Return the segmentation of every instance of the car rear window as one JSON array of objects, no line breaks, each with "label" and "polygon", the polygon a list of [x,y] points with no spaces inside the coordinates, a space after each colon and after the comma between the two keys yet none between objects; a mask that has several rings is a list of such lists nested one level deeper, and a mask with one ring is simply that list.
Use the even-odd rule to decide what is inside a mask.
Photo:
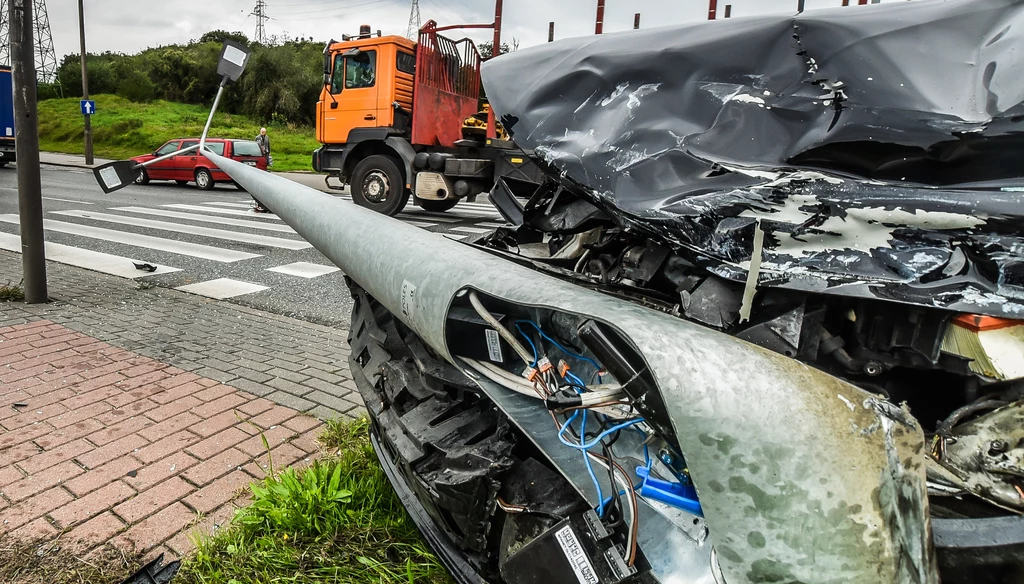
[{"label": "car rear window", "polygon": [[[206,149],[218,155],[224,155],[225,146],[224,142],[206,142]],[[197,139],[196,141],[185,141],[182,145],[182,149],[195,146],[199,143]]]},{"label": "car rear window", "polygon": [[250,156],[261,157],[262,154],[258,145],[253,141],[235,141],[233,144],[233,156]]}]

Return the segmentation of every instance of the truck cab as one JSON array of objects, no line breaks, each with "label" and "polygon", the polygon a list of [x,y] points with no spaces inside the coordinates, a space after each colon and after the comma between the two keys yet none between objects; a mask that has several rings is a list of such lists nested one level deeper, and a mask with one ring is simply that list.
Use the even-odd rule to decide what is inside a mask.
[{"label": "truck cab", "polygon": [[362,26],[359,35],[328,43],[324,51],[324,84],[316,110],[316,136],[323,146],[313,153],[313,168],[327,175],[327,186],[337,189],[349,185],[355,203],[392,216],[401,212],[411,199],[427,211],[443,212],[455,206],[460,199],[471,198],[492,188],[496,174],[536,180],[542,175],[528,155],[507,141],[483,137],[478,129],[481,106],[480,56],[471,39],[455,41],[441,35],[435,21],[430,21],[421,29],[418,43],[404,37],[373,35],[369,26]]}]

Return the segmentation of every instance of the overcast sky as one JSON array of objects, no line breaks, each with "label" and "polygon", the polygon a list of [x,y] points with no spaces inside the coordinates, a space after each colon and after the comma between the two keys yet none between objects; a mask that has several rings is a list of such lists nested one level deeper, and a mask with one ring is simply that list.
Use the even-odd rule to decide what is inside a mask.
[{"label": "overcast sky", "polygon": [[[250,38],[254,35],[256,20],[251,16],[256,0],[85,0],[88,52],[114,51],[132,53],[148,47],[187,42],[214,28],[245,32]],[[356,32],[362,22],[387,34],[405,35],[412,0],[268,0],[267,34],[287,34],[292,37],[312,37],[319,42]],[[593,34],[597,0],[504,0],[503,40],[519,39],[522,46],[546,42],[549,21],[556,22],[556,38]],[[632,29],[634,12],[642,13],[642,27],[662,26],[707,18],[708,0],[606,0],[605,32]],[[422,21],[433,19],[442,24],[493,21],[494,0],[420,0]],[[47,5],[58,60],[65,54],[79,52],[77,1],[72,0],[47,0]],[[732,16],[772,12],[795,12],[797,0],[719,0],[721,16],[725,4],[733,4]],[[807,0],[807,9],[840,5],[842,0]],[[477,31],[469,36],[480,40],[489,38],[492,33]]]}]

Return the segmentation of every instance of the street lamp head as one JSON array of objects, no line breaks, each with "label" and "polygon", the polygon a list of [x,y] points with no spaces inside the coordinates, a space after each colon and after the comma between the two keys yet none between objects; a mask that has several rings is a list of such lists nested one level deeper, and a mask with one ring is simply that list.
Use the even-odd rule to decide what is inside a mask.
[{"label": "street lamp head", "polygon": [[218,66],[217,73],[222,76],[228,82],[234,82],[238,80],[245,68],[252,52],[243,44],[230,40],[225,40]]},{"label": "street lamp head", "polygon": [[141,175],[143,171],[143,166],[132,161],[127,161],[117,161],[98,166],[93,169],[94,174],[96,179],[104,193],[110,193],[117,190],[134,183]]}]

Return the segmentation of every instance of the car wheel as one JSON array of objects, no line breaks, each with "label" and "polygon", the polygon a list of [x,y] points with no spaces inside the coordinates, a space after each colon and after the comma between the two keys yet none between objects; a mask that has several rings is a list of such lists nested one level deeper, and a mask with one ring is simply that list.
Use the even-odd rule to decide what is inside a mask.
[{"label": "car wheel", "polygon": [[189,181],[185,180],[176,180],[175,183],[179,186],[185,186],[187,185]]},{"label": "car wheel", "polygon": [[404,179],[397,163],[391,158],[381,155],[372,155],[357,164],[352,174],[351,185],[352,199],[356,204],[386,215],[393,216],[402,211],[408,203],[410,193],[405,187]]},{"label": "car wheel", "polygon": [[142,185],[146,185],[150,183],[150,179],[146,170],[142,168],[140,175],[135,179],[135,184]]},{"label": "car wheel", "polygon": [[195,182],[197,187],[202,190],[212,190],[215,184],[209,170],[202,168],[195,170]]},{"label": "car wheel", "polygon": [[442,200],[425,200],[416,198],[416,204],[426,211],[431,212],[444,212],[455,207],[459,200],[458,198],[454,198]]}]

